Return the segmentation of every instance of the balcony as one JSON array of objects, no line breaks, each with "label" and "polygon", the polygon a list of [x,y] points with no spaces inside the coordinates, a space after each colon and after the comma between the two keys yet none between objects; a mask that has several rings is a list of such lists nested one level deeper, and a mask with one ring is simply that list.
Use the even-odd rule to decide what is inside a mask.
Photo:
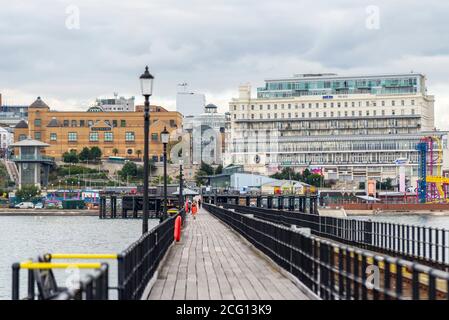
[{"label": "balcony", "polygon": [[17,162],[39,162],[52,163],[54,162],[54,158],[52,157],[41,155],[36,156],[34,155],[18,155],[16,156],[12,156],[11,159],[12,161]]}]

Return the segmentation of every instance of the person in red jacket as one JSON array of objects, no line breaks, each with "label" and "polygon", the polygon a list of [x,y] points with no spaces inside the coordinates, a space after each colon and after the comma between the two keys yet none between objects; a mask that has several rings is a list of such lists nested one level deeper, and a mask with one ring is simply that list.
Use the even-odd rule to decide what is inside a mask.
[{"label": "person in red jacket", "polygon": [[196,202],[193,202],[192,205],[192,215],[195,220],[196,218],[197,210],[197,206]]}]

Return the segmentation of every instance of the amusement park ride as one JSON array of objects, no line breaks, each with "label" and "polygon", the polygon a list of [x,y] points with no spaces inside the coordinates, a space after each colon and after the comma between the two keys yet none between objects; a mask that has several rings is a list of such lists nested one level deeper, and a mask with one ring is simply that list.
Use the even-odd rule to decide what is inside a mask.
[{"label": "amusement park ride", "polygon": [[449,202],[448,195],[449,178],[442,176],[442,144],[440,138],[433,136],[429,136],[421,139],[417,146],[417,150],[419,151],[419,173],[417,193],[418,199],[420,203],[445,203]]}]

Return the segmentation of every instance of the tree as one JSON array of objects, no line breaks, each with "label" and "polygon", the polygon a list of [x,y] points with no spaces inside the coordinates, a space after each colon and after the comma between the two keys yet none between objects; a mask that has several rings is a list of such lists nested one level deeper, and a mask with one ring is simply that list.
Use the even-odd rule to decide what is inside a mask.
[{"label": "tree", "polygon": [[63,162],[68,163],[78,163],[79,161],[78,154],[77,156],[76,152],[70,151],[72,152],[65,152],[63,155]]},{"label": "tree", "polygon": [[134,162],[130,161],[128,161],[122,168],[119,172],[119,174],[122,179],[126,179],[128,177],[132,177],[134,178],[138,176],[138,170],[137,166]]},{"label": "tree", "polygon": [[216,169],[215,170],[215,174],[222,174],[223,170],[223,166],[222,165],[218,165]]},{"label": "tree", "polygon": [[204,162],[201,162],[201,165],[199,170],[205,172],[207,176],[208,175],[212,175],[214,174],[214,170],[212,166]]},{"label": "tree", "polygon": [[89,158],[92,160],[97,160],[101,158],[102,154],[101,149],[99,147],[95,146],[90,149],[90,154]]},{"label": "tree", "polygon": [[307,180],[305,181],[306,183],[316,187],[320,187],[321,183],[322,176],[319,174],[311,174],[307,176]]},{"label": "tree", "polygon": [[80,153],[79,154],[79,158],[81,161],[85,161],[89,160],[90,156],[90,151],[88,147],[84,147]]},{"label": "tree", "polygon": [[119,151],[117,148],[113,148],[112,151],[112,153],[115,155],[113,156],[117,156],[117,155]]},{"label": "tree", "polygon": [[17,190],[16,195],[16,197],[20,198],[23,201],[28,201],[40,194],[40,189],[34,185],[23,185],[21,189]]},{"label": "tree", "polygon": [[142,153],[142,152],[140,149],[136,151],[137,156],[140,160],[142,158],[140,157]]}]

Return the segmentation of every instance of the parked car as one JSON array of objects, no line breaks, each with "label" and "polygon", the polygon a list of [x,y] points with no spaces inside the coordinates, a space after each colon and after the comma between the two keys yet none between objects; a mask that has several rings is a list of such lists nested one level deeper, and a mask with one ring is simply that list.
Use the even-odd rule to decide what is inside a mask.
[{"label": "parked car", "polygon": [[15,208],[23,209],[34,208],[34,204],[31,202],[22,202],[20,203],[16,205],[15,204]]},{"label": "parked car", "polygon": [[41,202],[39,202],[35,204],[34,208],[37,209],[43,209],[44,207],[43,203]]}]

